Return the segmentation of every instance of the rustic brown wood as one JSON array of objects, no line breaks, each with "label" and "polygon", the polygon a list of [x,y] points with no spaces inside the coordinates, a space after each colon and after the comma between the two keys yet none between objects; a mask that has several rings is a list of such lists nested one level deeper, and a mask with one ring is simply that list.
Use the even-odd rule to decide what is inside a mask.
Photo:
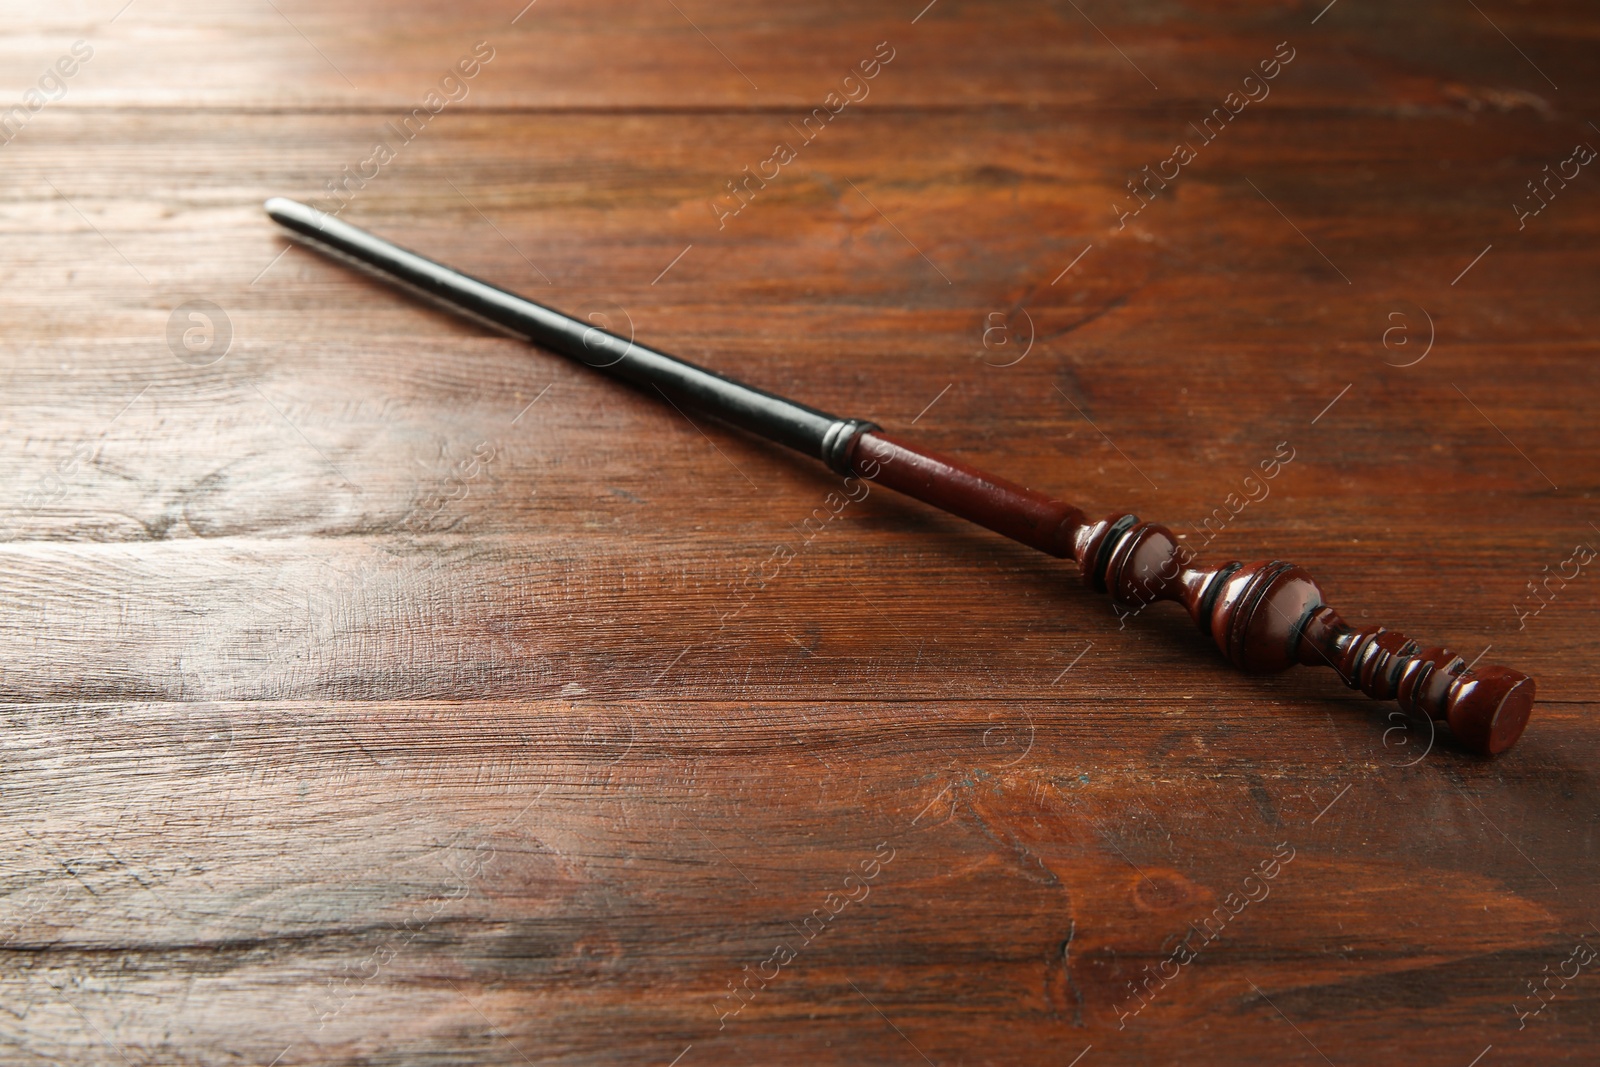
[{"label": "rustic brown wood", "polygon": [[[0,1061],[8,1063],[1074,1063],[1588,1064],[1600,1029],[1596,879],[1596,422],[1600,201],[1592,173],[1550,178],[1595,132],[1594,12],[1582,3],[1078,4],[735,5],[598,2],[206,5],[112,1],[14,9],[0,52],[8,108],[83,40],[95,51],[0,148],[0,421],[0,605],[5,868],[0,879]],[[1516,749],[1484,761],[1320,672],[1239,675],[1172,604],[1120,619],[1064,563],[877,488],[854,500],[827,471],[398,295],[287,243],[259,210],[266,196],[325,197],[483,40],[496,54],[341,210],[344,218],[758,385],[866,419],[1098,517],[1120,508],[1162,520],[1202,565],[1272,557],[1302,564],[1355,628],[1399,624],[1539,678],[1539,710]],[[716,205],[886,40],[895,57],[719,229]],[[1193,132],[1283,41],[1296,55],[1211,143]],[[1198,149],[1176,179],[1154,180],[1180,141]]]}]

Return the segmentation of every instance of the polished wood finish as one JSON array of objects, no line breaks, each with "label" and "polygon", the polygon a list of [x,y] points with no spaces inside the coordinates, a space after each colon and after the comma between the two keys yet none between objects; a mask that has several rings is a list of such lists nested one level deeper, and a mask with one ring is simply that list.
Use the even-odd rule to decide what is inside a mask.
[{"label": "polished wood finish", "polygon": [[847,455],[853,473],[935,506],[1059,558],[1075,558],[1074,537],[1084,520],[1082,511],[951,458],[915,447],[882,432],[860,434],[853,442]]},{"label": "polished wood finish", "polygon": [[1235,666],[1252,673],[1276,673],[1299,663],[1331,666],[1349,686],[1380,700],[1397,699],[1404,710],[1449,722],[1456,741],[1479,754],[1494,755],[1509,749],[1523,733],[1532,710],[1536,683],[1524,674],[1494,665],[1472,672],[1463,658],[1443,647],[1422,648],[1417,642],[1378,625],[1354,629],[1322,601],[1321,591],[1303,570],[1278,561],[1199,567],[1169,529],[1120,512],[1091,525],[1082,511],[953,459],[922,450],[881,433],[864,433],[854,440],[848,454],[854,472],[1054,556],[1073,558],[1089,587],[1111,594],[1119,614],[1134,614],[1159,601],[1178,602]]},{"label": "polished wood finish", "polygon": [[[1,220],[0,666],[5,864],[0,874],[0,1061],[9,1064],[745,1064],[1268,1064],[1589,1065],[1600,1030],[1596,900],[1600,657],[1596,522],[1600,200],[1589,166],[1518,231],[1527,182],[1600,138],[1590,4],[1485,2],[1301,4],[1045,2],[913,5],[642,3],[490,3],[184,3],[10,5],[0,84],[14,101],[81,38],[95,54],[8,145]],[[1486,761],[1322,670],[1243,675],[1174,603],[1116,614],[1067,562],[697,418],[292,247],[260,212],[267,196],[316,197],[484,39],[496,57],[344,210],[351,221],[584,316],[610,316],[666,350],[825,409],[857,416],[1050,498],[1162,520],[1206,568],[1234,558],[1294,560],[1357,629],[1390,622],[1539,678],[1536,718],[1512,750]],[[707,204],[887,39],[895,60],[722,231]],[[1123,230],[1111,206],[1285,39],[1296,59]],[[204,298],[227,312],[232,347],[206,366],[204,324],[179,316],[179,358],[167,339],[174,308]]]}]

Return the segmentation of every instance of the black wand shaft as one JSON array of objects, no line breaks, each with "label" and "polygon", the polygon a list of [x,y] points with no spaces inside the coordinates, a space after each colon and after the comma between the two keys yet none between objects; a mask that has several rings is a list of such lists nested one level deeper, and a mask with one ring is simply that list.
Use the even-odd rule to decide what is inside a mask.
[{"label": "black wand shaft", "polygon": [[657,390],[671,400],[826,462],[837,473],[850,474],[845,451],[857,435],[876,426],[861,420],[841,418],[754,387],[622,337],[445,266],[299,202],[277,196],[265,202],[266,213],[283,226],[458,309],[464,309],[534,343],[643,388]]}]

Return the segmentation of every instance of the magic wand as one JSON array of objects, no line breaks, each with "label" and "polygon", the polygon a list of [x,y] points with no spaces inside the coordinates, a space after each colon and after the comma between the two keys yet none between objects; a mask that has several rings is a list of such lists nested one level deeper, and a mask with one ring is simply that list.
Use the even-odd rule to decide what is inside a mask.
[{"label": "magic wand", "polygon": [[1532,709],[1536,683],[1524,674],[1495,665],[1469,670],[1465,661],[1446,647],[1429,647],[1378,625],[1352,627],[1323,602],[1320,589],[1303,569],[1277,560],[1200,567],[1167,528],[1119,511],[1092,523],[1080,509],[887,435],[874,423],[825,413],[656,351],[442,265],[296,201],[273,197],[264,206],[273,220],[316,243],[555,352],[822,461],[837,474],[867,478],[1079,566],[1085,584],[1130,609],[1165,600],[1180,603],[1234,665],[1249,672],[1270,674],[1297,664],[1331,666],[1348,685],[1380,700],[1395,699],[1405,711],[1447,721],[1458,743],[1483,755],[1503,752],[1521,736]]}]

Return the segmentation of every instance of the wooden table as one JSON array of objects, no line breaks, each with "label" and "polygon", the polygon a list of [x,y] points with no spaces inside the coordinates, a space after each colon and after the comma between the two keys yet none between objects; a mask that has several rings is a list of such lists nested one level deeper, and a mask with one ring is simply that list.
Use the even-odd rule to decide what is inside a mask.
[{"label": "wooden table", "polygon": [[[630,1063],[1593,1064],[1600,1025],[1596,616],[1599,192],[1575,145],[1600,145],[1594,9],[1579,3],[958,3],[665,3],[88,0],[6,10],[4,198],[0,676],[4,706],[0,1063]],[[1205,560],[1285,558],[1307,566],[1353,623],[1381,622],[1537,676],[1541,703],[1521,745],[1495,761],[1469,756],[1319,672],[1237,675],[1170,604],[1121,623],[1067,566],[883,491],[834,506],[840,480],[817,466],[403,296],[285,240],[259,208],[269,194],[319,198],[346,219],[649,343],[827,409],[870,419],[1104,515],[1124,506],[1172,525]]]}]

